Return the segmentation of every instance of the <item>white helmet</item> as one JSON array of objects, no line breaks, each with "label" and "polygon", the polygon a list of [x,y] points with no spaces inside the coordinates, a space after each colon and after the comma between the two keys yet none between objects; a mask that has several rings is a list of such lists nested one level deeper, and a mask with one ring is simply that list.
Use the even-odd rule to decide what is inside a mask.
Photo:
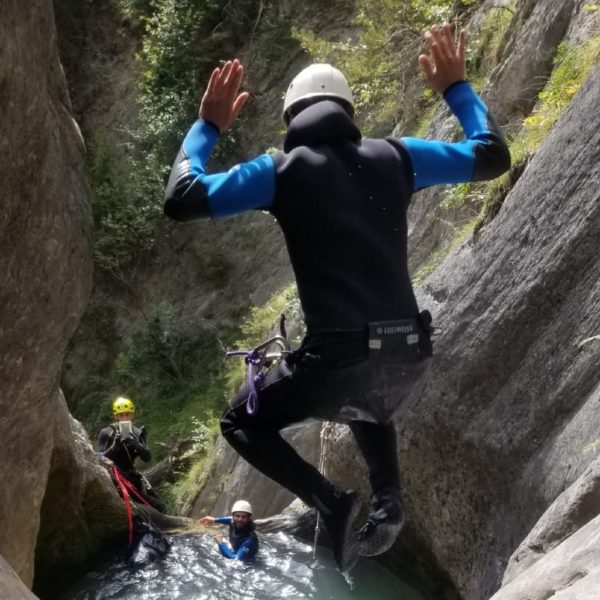
[{"label": "white helmet", "polygon": [[244,512],[250,514],[254,513],[252,507],[250,503],[244,500],[237,500],[233,505],[231,511],[232,514],[236,512]]},{"label": "white helmet", "polygon": [[323,97],[337,98],[348,104],[350,109],[354,109],[352,93],[345,77],[339,70],[328,64],[313,64],[301,71],[291,82],[285,95],[283,110],[283,118],[286,125],[289,121],[289,109],[299,101],[310,98]]}]

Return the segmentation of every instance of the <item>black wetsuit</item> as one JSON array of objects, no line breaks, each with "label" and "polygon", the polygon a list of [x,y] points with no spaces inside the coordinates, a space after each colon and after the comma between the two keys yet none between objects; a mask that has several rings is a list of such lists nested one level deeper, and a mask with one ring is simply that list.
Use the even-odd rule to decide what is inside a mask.
[{"label": "black wetsuit", "polygon": [[[139,472],[134,465],[134,461],[138,457],[145,462],[151,461],[151,454],[146,444],[146,433],[144,429],[133,426],[132,437],[123,441],[118,433],[118,424],[112,424],[101,430],[98,439],[98,453],[112,461],[124,477],[133,484],[140,495],[152,506],[161,512],[165,512],[165,505],[158,497],[152,488],[147,485]],[[133,500],[138,500],[133,494]]]},{"label": "black wetsuit", "polygon": [[[335,102],[323,99],[302,111],[290,123],[283,150],[236,166],[226,173],[206,174],[205,164],[219,133],[211,124],[199,120],[189,132],[176,159],[166,192],[165,213],[176,220],[225,216],[253,208],[271,211],[282,228],[296,279],[307,328],[302,347],[267,378],[260,392],[258,412],[251,415],[245,410],[250,390],[244,388],[233,398],[220,423],[224,437],[251,464],[313,506],[326,506],[335,489],[313,466],[304,461],[280,435],[280,429],[309,417],[348,422],[365,459],[375,499],[398,496],[399,486],[395,430],[390,418],[419,378],[432,351],[426,323],[420,318],[407,267],[407,209],[414,190],[437,184],[490,179],[509,169],[510,154],[484,103],[466,82],[459,82],[447,90],[444,97],[467,133],[467,140],[453,143],[427,141],[414,138],[365,140],[345,110]],[[416,339],[411,356],[378,353],[369,332],[374,323],[412,319]]]},{"label": "black wetsuit", "polygon": [[232,516],[224,516],[215,518],[215,523],[229,525],[229,542],[230,548],[226,542],[222,541],[218,544],[221,555],[227,558],[236,559],[249,562],[255,558],[259,548],[259,542],[254,523],[251,520],[246,526],[241,528],[235,527]]}]

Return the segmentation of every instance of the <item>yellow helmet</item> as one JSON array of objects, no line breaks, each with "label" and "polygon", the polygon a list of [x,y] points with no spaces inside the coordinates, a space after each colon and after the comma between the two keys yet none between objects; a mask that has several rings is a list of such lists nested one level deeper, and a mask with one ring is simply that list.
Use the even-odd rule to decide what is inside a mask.
[{"label": "yellow helmet", "polygon": [[135,413],[135,408],[133,403],[130,399],[123,397],[118,397],[113,403],[113,415],[117,415],[127,413]]}]

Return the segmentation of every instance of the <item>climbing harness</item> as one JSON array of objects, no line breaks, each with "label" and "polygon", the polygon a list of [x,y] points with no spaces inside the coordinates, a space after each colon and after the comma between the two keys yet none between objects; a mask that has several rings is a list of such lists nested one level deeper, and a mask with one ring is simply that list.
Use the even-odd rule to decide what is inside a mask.
[{"label": "climbing harness", "polygon": [[[326,421],[322,423],[320,435],[320,453],[318,469],[321,474],[325,477],[327,476],[327,465],[326,461],[329,444],[333,427],[332,422]],[[318,539],[320,531],[320,514],[317,510],[317,516],[315,530],[313,550],[313,561],[316,557],[316,552]]]},{"label": "climbing harness", "polygon": [[291,352],[290,345],[285,334],[284,322],[285,318],[282,314],[280,321],[280,334],[270,338],[266,341],[253,349],[247,350],[226,351],[226,357],[237,356],[244,356],[244,360],[247,366],[247,381],[249,389],[248,401],[246,406],[248,414],[253,415],[258,411],[259,399],[259,392],[265,379],[269,373],[276,369],[279,364],[284,357]]}]

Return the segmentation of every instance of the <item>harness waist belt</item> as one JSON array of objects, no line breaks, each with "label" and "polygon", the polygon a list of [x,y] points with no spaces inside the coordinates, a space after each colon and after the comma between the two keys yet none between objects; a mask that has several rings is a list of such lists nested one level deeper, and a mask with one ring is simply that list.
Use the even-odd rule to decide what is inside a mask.
[{"label": "harness waist belt", "polygon": [[432,355],[431,342],[427,331],[417,319],[404,319],[400,320],[383,321],[368,323],[368,342],[369,358],[377,360],[386,359],[397,359],[409,362],[415,362]]},{"label": "harness waist belt", "polygon": [[314,367],[339,368],[352,365],[367,359],[415,362],[432,355],[432,346],[430,338],[431,326],[431,314],[427,311],[423,311],[414,318],[367,323],[364,330],[322,332],[312,335],[305,339],[300,349],[295,352],[290,362],[299,360]]}]

